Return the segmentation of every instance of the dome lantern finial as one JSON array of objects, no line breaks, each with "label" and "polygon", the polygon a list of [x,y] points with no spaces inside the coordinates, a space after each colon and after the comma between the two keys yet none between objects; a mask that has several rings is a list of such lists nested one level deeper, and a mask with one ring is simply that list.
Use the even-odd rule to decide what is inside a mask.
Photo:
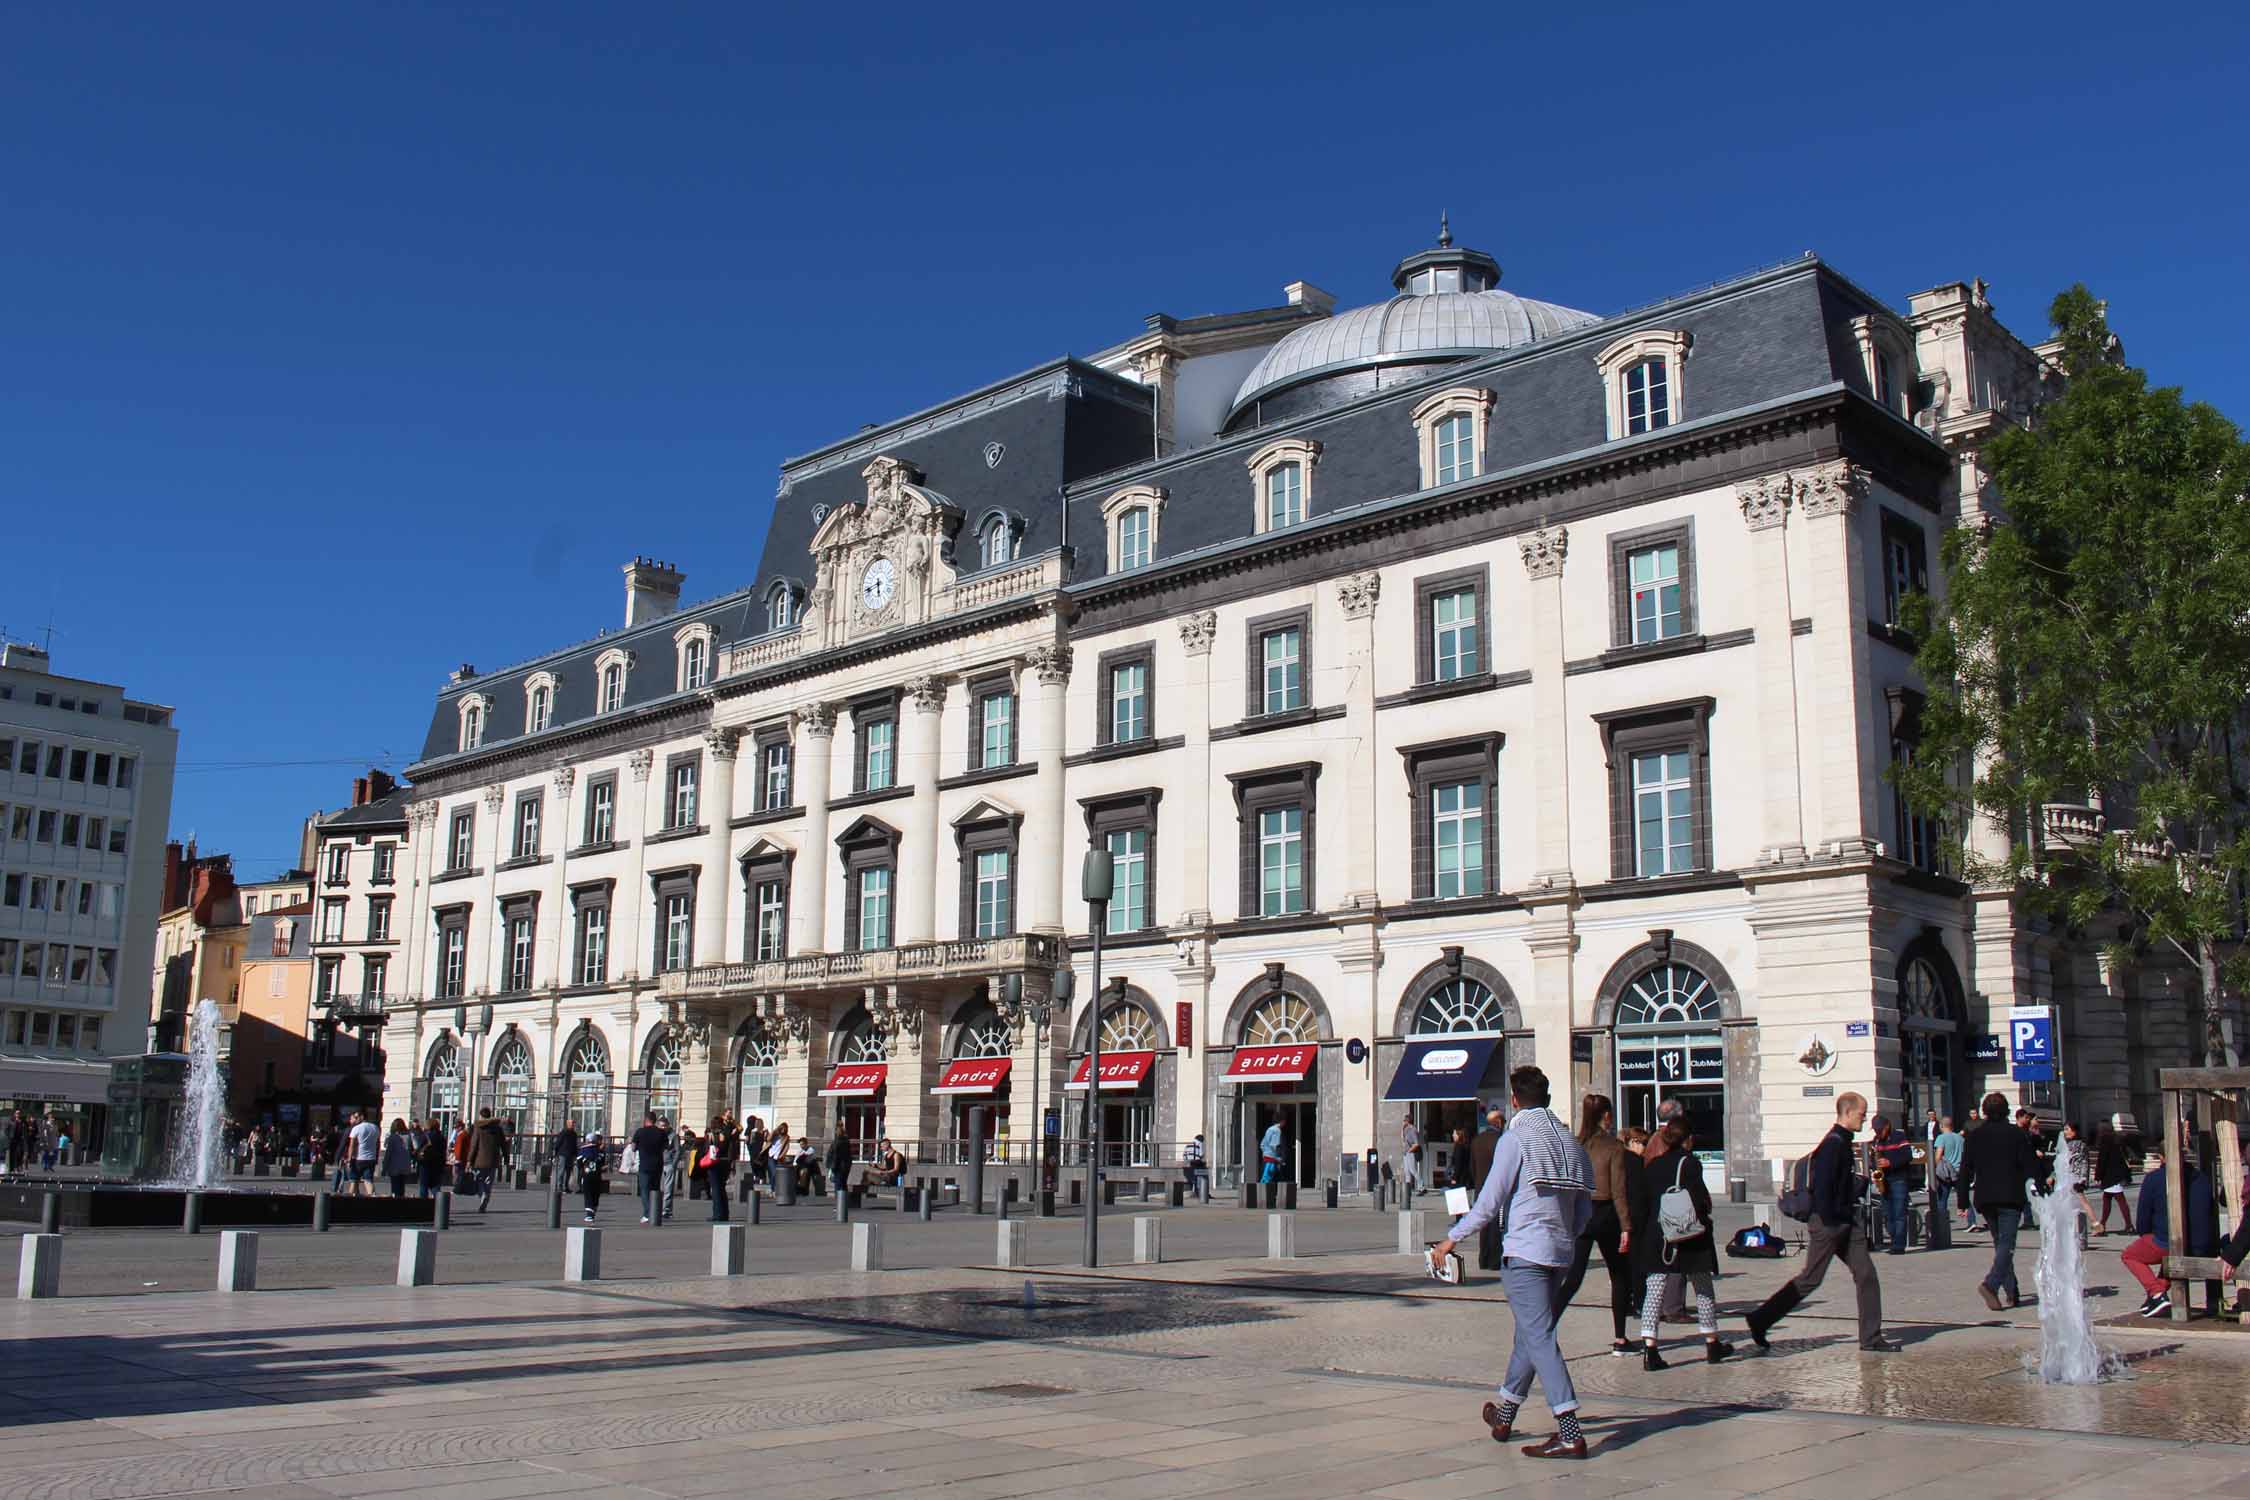
[{"label": "dome lantern finial", "polygon": [[1441,210],[1441,225],[1437,243],[1440,248],[1450,248],[1453,242],[1449,225],[1449,217],[1446,211]]}]

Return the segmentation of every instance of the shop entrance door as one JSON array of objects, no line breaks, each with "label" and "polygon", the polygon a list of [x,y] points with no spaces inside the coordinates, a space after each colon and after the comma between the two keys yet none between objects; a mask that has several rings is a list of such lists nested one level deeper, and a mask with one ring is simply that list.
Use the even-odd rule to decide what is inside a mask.
[{"label": "shop entrance door", "polygon": [[1282,1131],[1282,1149],[1286,1170],[1302,1189],[1317,1186],[1317,1096],[1312,1094],[1278,1093],[1265,1095],[1245,1095],[1242,1102],[1244,1180],[1255,1184],[1262,1174],[1260,1143],[1268,1127],[1278,1121]]},{"label": "shop entrance door", "polygon": [[1693,1135],[1695,1154],[1706,1163],[1725,1162],[1726,1087],[1723,1040],[1717,1033],[1620,1034],[1617,1039],[1619,1117],[1621,1127],[1637,1125],[1655,1131],[1660,1108],[1666,1101],[1678,1099]]}]

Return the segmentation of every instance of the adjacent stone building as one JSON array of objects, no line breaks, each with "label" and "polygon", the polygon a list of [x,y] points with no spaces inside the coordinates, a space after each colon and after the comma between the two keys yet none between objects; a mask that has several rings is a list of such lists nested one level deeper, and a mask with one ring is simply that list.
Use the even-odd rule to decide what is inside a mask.
[{"label": "adjacent stone building", "polygon": [[[1948,833],[1899,805],[1884,771],[1914,749],[1919,701],[1900,601],[1932,586],[1940,535],[1985,505],[1978,445],[2053,391],[2047,358],[2001,326],[1978,285],[1939,286],[1897,311],[1812,256],[1609,317],[1515,296],[1491,257],[1441,240],[1394,268],[1391,298],[1348,310],[1301,281],[1273,309],[1172,319],[1087,359],[1063,358],[788,461],[758,574],[741,590],[683,608],[677,568],[636,559],[622,628],[509,669],[453,675],[402,800],[397,966],[385,996],[390,1092],[422,1113],[497,1101],[529,1130],[619,1128],[648,1104],[700,1118],[726,1107],[943,1155],[983,1104],[1017,1153],[1065,1100],[1074,1137],[1094,990],[1081,857],[1106,850],[1116,877],[1104,918],[1103,1131],[1124,1159],[1166,1162],[1202,1133],[1225,1181],[1278,1121],[1300,1180],[1354,1183],[1411,1109],[1437,1140],[1522,1061],[1643,1121],[1678,1097],[1708,1158],[1760,1187],[1825,1129],[1835,1092],[1857,1087],[1889,1112],[1958,1111],[2010,1070],[1991,1048],[2013,1004],[2061,1007],[2064,1077],[2026,1096],[2079,1116],[2140,1108],[2184,997],[2092,969],[2084,952],[1953,878]],[[1075,975],[1070,1011],[1051,1000],[1058,965]]]}]

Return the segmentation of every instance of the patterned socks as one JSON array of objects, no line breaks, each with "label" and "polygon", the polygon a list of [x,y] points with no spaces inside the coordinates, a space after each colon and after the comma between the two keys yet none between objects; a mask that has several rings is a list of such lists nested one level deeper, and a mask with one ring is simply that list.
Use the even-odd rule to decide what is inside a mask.
[{"label": "patterned socks", "polygon": [[1498,1425],[1505,1427],[1512,1424],[1520,1408],[1520,1403],[1501,1396],[1494,1404],[1499,1420]]},{"label": "patterned socks", "polygon": [[1565,1445],[1583,1443],[1583,1433],[1575,1410],[1570,1412],[1558,1414],[1559,1438]]}]

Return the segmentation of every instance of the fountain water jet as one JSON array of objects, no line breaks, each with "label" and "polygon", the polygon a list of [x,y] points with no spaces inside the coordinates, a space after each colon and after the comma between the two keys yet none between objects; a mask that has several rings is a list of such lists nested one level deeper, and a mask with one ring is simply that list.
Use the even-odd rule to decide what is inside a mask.
[{"label": "fountain water jet", "polygon": [[180,1115],[172,1145],[165,1185],[205,1190],[223,1182],[223,1147],[224,1087],[219,1068],[218,1050],[221,1015],[217,1004],[207,997],[200,1002],[193,1017],[189,1061]]},{"label": "fountain water jet", "polygon": [[2114,1355],[2102,1351],[2092,1335],[2086,1300],[2084,1254],[2080,1239],[2080,1184],[2071,1153],[2066,1147],[2056,1153],[2054,1187],[2047,1194],[2030,1193],[2030,1205],[2042,1235],[2035,1276],[2041,1336],[2038,1375],[2045,1384],[2094,1384],[2122,1368]]}]

